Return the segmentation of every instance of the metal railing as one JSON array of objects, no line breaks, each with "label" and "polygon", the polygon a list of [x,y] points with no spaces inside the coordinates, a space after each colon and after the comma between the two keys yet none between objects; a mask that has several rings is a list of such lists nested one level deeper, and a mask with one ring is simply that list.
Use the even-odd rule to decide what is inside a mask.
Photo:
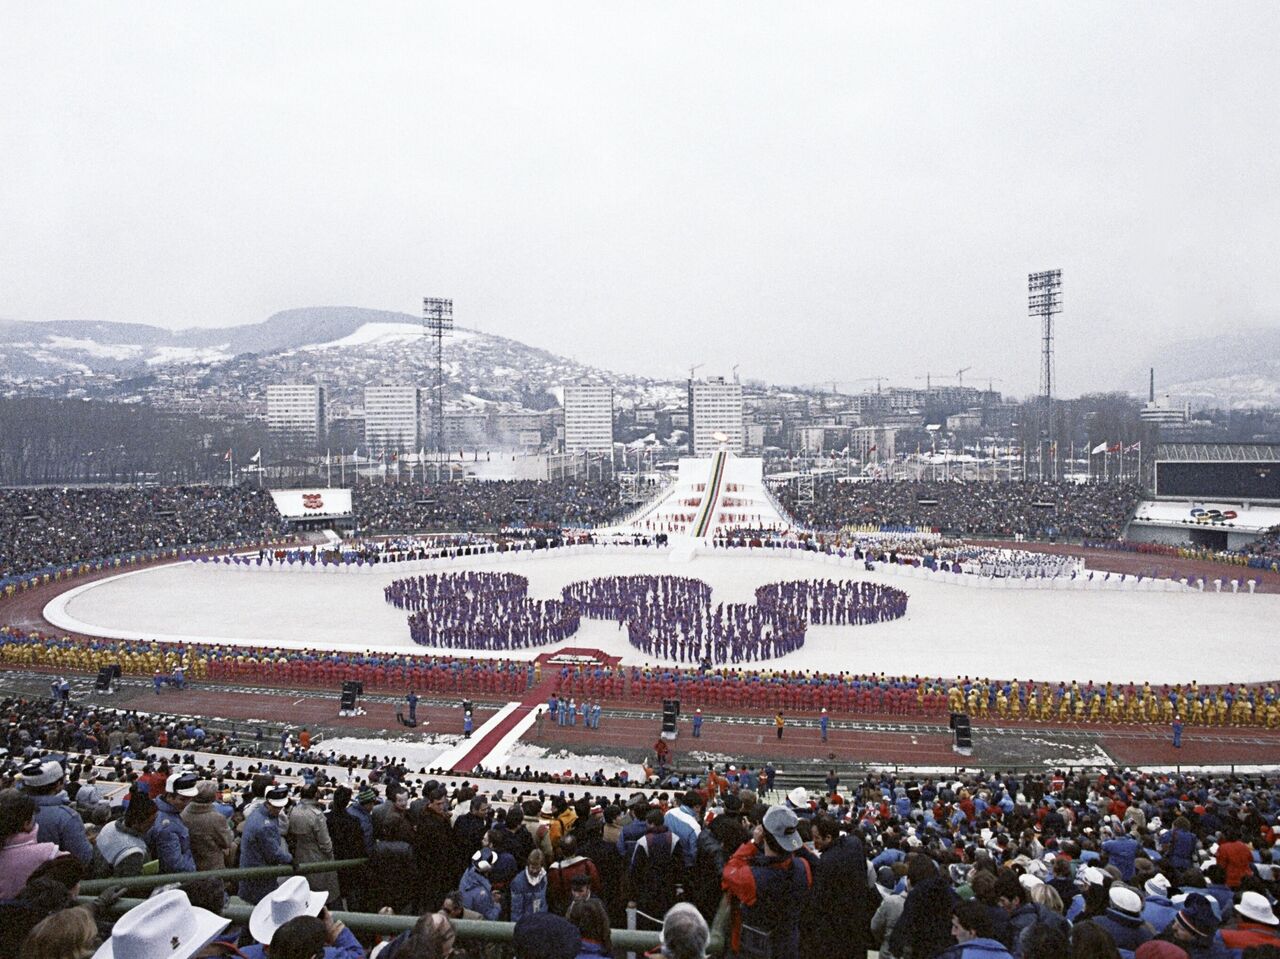
[{"label": "metal railing", "polygon": [[[139,892],[169,885],[177,885],[197,879],[235,880],[272,878],[340,871],[360,867],[366,863],[365,858],[278,866],[235,868],[183,873],[84,880],[80,885],[82,905],[93,905],[95,895],[112,887]],[[354,932],[383,936],[395,936],[414,927],[420,917],[334,910],[330,914]],[[483,942],[510,943],[514,941],[514,922],[453,919],[458,939]],[[659,947],[660,932],[631,928],[610,930],[614,954],[647,952]],[[727,946],[730,915],[729,898],[723,897],[713,921],[707,955],[722,956]],[[247,923],[253,910],[252,905],[231,901],[220,912],[223,917],[242,924]],[[123,897],[107,910],[111,916],[117,917],[147,900]]]}]

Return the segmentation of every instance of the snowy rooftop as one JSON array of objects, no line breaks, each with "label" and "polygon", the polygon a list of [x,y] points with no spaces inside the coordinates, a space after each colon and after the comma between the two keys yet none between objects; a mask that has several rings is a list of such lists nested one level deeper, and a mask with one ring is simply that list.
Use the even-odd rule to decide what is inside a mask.
[{"label": "snowy rooftop", "polygon": [[1139,504],[1135,513],[1134,522],[1151,524],[1188,526],[1207,525],[1248,532],[1261,532],[1280,524],[1280,507],[1246,507],[1237,502],[1185,500],[1176,502],[1162,501],[1145,501]]}]

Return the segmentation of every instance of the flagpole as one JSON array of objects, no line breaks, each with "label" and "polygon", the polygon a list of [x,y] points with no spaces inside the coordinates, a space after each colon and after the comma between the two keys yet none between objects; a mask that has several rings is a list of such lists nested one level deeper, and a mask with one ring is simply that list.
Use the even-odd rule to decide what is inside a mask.
[{"label": "flagpole", "polygon": [[340,448],[340,483],[343,488],[345,488],[345,448]]},{"label": "flagpole", "polygon": [[1141,440],[1139,440],[1137,444],[1138,461],[1138,474],[1136,478],[1138,483],[1142,483],[1142,457]]},{"label": "flagpole", "polygon": [[233,449],[229,449],[228,453],[229,473],[229,486],[234,488],[234,456]]}]

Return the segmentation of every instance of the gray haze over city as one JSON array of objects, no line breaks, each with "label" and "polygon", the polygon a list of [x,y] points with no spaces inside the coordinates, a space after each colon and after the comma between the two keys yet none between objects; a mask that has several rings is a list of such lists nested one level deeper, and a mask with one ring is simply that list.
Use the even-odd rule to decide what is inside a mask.
[{"label": "gray haze over city", "polygon": [[708,372],[807,384],[884,374],[899,381],[969,365],[975,381],[997,376],[1008,393],[1036,390],[1038,324],[1026,315],[1026,273],[1061,267],[1064,281],[1057,364],[1060,395],[1145,382],[1117,382],[1161,343],[1280,323],[1280,102],[1280,5],[1265,3],[1112,4],[675,4],[6,4],[0,7],[0,138],[0,317],[21,320],[96,319],[179,327],[251,324],[288,307],[343,304],[415,313],[424,295],[453,297],[458,324],[518,339],[599,367],[677,379],[697,362]]}]

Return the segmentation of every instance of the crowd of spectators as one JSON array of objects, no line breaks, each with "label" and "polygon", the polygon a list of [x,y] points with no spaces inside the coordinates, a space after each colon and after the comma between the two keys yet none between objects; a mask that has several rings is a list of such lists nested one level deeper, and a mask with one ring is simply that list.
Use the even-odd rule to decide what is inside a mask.
[{"label": "crowd of spectators", "polygon": [[[123,717],[54,703],[13,699],[2,702],[8,755],[0,759],[0,957],[191,956],[234,955],[403,959],[451,954],[458,919],[516,922],[516,959],[579,959],[611,955],[610,929],[625,925],[627,903],[637,903],[642,928],[662,928],[665,959],[704,959],[709,923],[727,901],[729,949],[739,955],[797,959],[857,959],[874,947],[891,959],[1034,959],[1271,957],[1279,947],[1280,797],[1266,778],[1106,770],[936,777],[870,773],[844,784],[833,769],[820,790],[776,789],[771,768],[758,777],[721,763],[678,792],[525,786],[492,790],[387,764],[357,775],[354,768],[222,764],[216,738],[201,740],[199,754],[159,744],[164,719],[123,716],[127,732],[113,745],[111,728]],[[122,878],[153,870],[175,878],[113,923],[120,892],[109,890],[87,907],[76,898],[83,878]],[[339,909],[421,916],[411,930],[384,943],[345,928],[332,914]],[[227,882],[204,874],[229,866],[320,864],[361,859],[355,868]],[[233,924],[221,916],[232,894],[254,907],[248,924]]]},{"label": "crowd of spectators", "polygon": [[514,480],[510,481],[460,481],[432,484],[361,485],[353,490],[354,524],[361,535],[388,534],[429,530],[494,530],[519,527],[550,528],[603,525],[616,517],[622,509],[618,486],[614,482],[573,480],[555,481]]},{"label": "crowd of spectators", "polygon": [[0,584],[8,577],[103,558],[160,549],[269,539],[282,533],[282,521],[269,492],[246,487],[187,486],[181,487],[97,487],[32,487],[0,489]]},{"label": "crowd of spectators", "polygon": [[1110,484],[886,481],[882,482],[817,484],[812,501],[803,503],[794,487],[783,488],[778,495],[782,503],[807,529],[838,530],[846,527],[931,530],[971,536],[1117,540],[1142,496],[1141,487],[1135,484]]}]

